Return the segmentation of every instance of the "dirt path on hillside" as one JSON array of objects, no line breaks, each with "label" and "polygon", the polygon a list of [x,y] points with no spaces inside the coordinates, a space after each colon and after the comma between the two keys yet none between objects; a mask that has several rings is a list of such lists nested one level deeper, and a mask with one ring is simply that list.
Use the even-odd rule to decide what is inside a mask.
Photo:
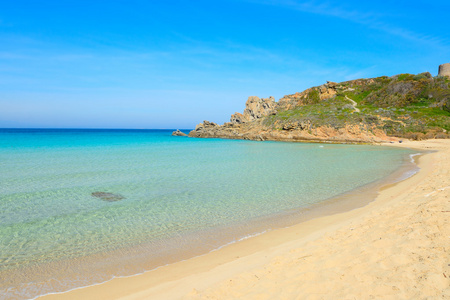
[{"label": "dirt path on hillside", "polygon": [[345,94],[345,98],[350,101],[351,101],[352,105],[356,112],[361,112],[359,111],[361,110],[356,107],[357,106],[357,102],[356,102],[350,98],[346,95]]}]

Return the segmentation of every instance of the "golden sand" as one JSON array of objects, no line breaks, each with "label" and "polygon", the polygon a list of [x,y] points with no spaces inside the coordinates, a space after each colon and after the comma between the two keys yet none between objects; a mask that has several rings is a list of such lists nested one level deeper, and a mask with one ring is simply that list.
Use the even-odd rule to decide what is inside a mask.
[{"label": "golden sand", "polygon": [[431,140],[419,142],[405,142],[396,146],[438,151],[421,157],[418,161],[421,171],[412,177],[381,191],[377,199],[364,207],[341,213],[315,219],[287,228],[272,231],[223,248],[205,255],[163,267],[143,274],[125,278],[117,278],[103,284],[84,288],[61,294],[45,296],[44,299],[450,299],[450,140]]}]

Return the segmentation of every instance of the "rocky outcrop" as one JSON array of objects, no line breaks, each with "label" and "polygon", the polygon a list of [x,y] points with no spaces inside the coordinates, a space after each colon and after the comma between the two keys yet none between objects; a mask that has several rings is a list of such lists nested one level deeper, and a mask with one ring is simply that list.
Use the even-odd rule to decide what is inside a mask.
[{"label": "rocky outcrop", "polygon": [[268,140],[273,141],[299,141],[322,142],[347,143],[368,143],[394,141],[398,139],[387,136],[384,131],[363,123],[359,124],[348,124],[341,128],[334,128],[330,126],[326,126],[314,127],[311,123],[305,122],[297,122],[285,124],[281,130],[274,130],[263,125],[260,121],[238,124],[238,125],[230,123],[209,127],[200,126],[189,133],[189,137],[208,138],[215,138],[238,139],[262,141]]},{"label": "rocky outcrop", "polygon": [[219,127],[219,125],[213,122],[210,122],[205,120],[204,122],[197,125],[195,129],[195,131],[199,131],[206,129],[213,129]]},{"label": "rocky outcrop", "polygon": [[299,131],[306,130],[311,130],[313,126],[310,120],[305,120],[307,121],[296,121],[292,122],[292,121],[286,123],[282,125],[282,130],[292,131],[293,130],[301,130]]},{"label": "rocky outcrop", "polygon": [[172,136],[188,136],[188,135],[177,129],[176,131],[173,131]]},{"label": "rocky outcrop", "polygon": [[327,83],[317,87],[310,88],[302,92],[296,93],[292,95],[287,95],[280,99],[278,103],[277,110],[287,110],[292,109],[296,107],[310,104],[314,104],[326,99],[334,97],[337,93],[339,89],[342,89],[337,83],[328,81]]},{"label": "rocky outcrop", "polygon": [[241,124],[246,122],[249,121],[244,115],[238,112],[235,112],[237,113],[231,115],[230,120],[231,123],[236,124]]},{"label": "rocky outcrop", "polygon": [[277,104],[275,101],[274,97],[264,98],[260,99],[260,98],[255,96],[251,96],[247,100],[243,115],[247,120],[251,121],[276,113],[276,108]]},{"label": "rocky outcrop", "polygon": [[441,76],[445,76],[450,77],[450,63],[446,63],[439,66],[439,68],[438,75]]},{"label": "rocky outcrop", "polygon": [[215,123],[211,122],[205,120],[204,122],[197,125],[194,130],[191,131],[188,136],[191,137],[200,137],[205,138],[205,137],[228,138],[234,138],[238,136],[238,129],[240,128],[240,124],[237,124],[229,122],[223,125],[219,125]]},{"label": "rocky outcrop", "polygon": [[264,121],[268,117],[275,114],[280,110],[286,110],[286,107],[306,105],[309,101],[311,91],[317,91],[317,96],[321,99],[325,99],[332,98],[341,87],[337,84],[329,81],[327,84],[292,95],[286,96],[276,104],[273,97],[263,99],[253,96],[248,98],[245,109],[243,114],[237,112],[231,116],[230,121],[222,125],[207,121],[198,124],[194,130],[189,133],[189,137],[206,138],[216,138],[239,139],[263,141],[265,140],[280,141],[323,141],[340,143],[357,142],[357,143],[390,141],[396,139],[388,137],[382,130],[377,129],[375,125],[369,125],[363,122],[360,124],[349,124],[339,128],[333,125],[317,126],[310,119],[299,121],[288,121],[284,123],[275,124],[277,130],[272,126],[267,126]]},{"label": "rocky outcrop", "polygon": [[371,143],[375,142],[394,141],[417,133],[428,138],[441,137],[450,137],[446,132],[450,122],[450,87],[450,79],[440,76],[434,77],[428,72],[415,75],[411,74],[401,74],[389,77],[385,76],[374,78],[353,80],[339,83],[329,81],[322,85],[310,88],[302,92],[284,96],[277,103],[273,97],[261,98],[254,96],[248,98],[243,113],[237,112],[231,116],[230,121],[222,125],[206,121],[197,125],[195,129],[189,133],[189,137],[287,141],[307,141]]},{"label": "rocky outcrop", "polygon": [[254,96],[250,96],[247,101],[243,114],[236,112],[235,114],[231,115],[230,122],[234,124],[241,124],[247,122],[253,121],[255,120],[269,115],[276,114],[276,110],[277,104],[272,96],[268,98],[261,98]]}]

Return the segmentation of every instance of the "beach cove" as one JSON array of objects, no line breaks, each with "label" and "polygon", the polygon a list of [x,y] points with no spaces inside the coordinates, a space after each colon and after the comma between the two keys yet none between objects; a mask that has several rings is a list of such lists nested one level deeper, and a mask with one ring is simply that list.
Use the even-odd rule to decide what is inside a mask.
[{"label": "beach cove", "polygon": [[27,299],[51,293],[62,292],[103,282],[116,278],[138,274],[211,252],[242,240],[279,228],[284,228],[319,217],[345,211],[365,205],[374,199],[379,188],[417,170],[411,160],[419,151],[367,145],[353,145],[241,141],[218,139],[195,139],[171,136],[171,130],[159,130],[5,129],[0,131],[0,161],[2,165],[0,204],[0,278],[0,293],[7,299]]},{"label": "beach cove", "polygon": [[124,278],[117,278],[103,284],[75,290],[62,294],[48,295],[41,299],[256,299],[359,299],[372,298],[395,299],[446,299],[450,297],[449,213],[450,177],[450,140],[429,140],[428,141],[406,142],[393,146],[436,151],[422,156],[417,160],[421,171],[408,179],[383,189],[375,201],[363,207],[337,214],[313,219],[291,227],[275,230],[228,246],[205,255],[159,268],[141,275]]},{"label": "beach cove", "polygon": [[339,299],[443,299],[450,300],[450,42],[445,11],[450,11],[450,1],[435,1],[424,6],[420,1],[399,2],[329,1],[63,1],[24,1],[3,1],[0,12],[0,232],[0,300],[75,299],[132,299],[137,300],[214,299],[218,300]]}]

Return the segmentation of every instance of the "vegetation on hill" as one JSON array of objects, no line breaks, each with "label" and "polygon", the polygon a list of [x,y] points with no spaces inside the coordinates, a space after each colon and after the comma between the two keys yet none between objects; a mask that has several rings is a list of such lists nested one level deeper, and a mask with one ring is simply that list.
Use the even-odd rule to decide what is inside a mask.
[{"label": "vegetation on hill", "polygon": [[376,78],[355,80],[339,83],[329,83],[319,87],[315,87],[294,95],[289,95],[280,100],[279,110],[276,114],[265,117],[262,121],[263,125],[275,130],[286,130],[296,126],[313,128],[323,126],[329,126],[337,129],[342,128],[347,124],[367,125],[368,130],[381,129],[391,136],[403,137],[415,139],[430,138],[449,138],[450,124],[450,79],[446,77],[432,77],[429,72],[416,75],[408,74],[402,74],[391,77],[384,76]]}]

